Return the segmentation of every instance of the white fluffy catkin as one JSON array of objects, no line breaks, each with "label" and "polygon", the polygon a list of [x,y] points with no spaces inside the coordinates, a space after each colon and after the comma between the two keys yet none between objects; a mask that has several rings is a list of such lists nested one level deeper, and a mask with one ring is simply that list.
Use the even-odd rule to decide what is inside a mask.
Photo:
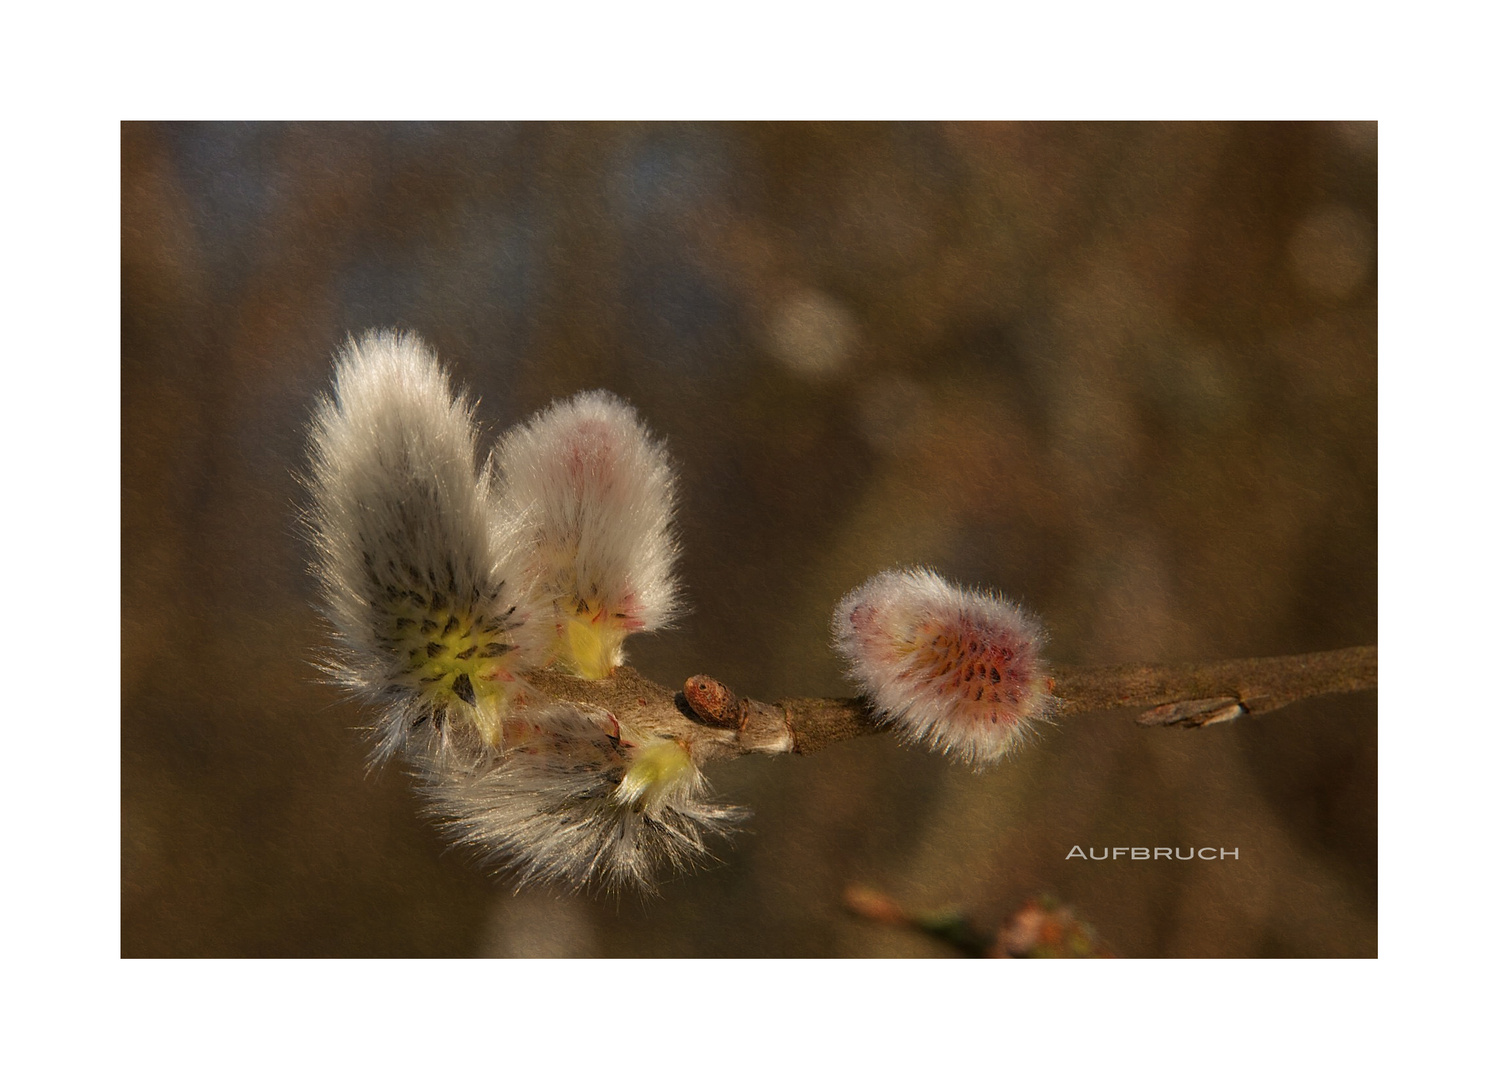
[{"label": "white fluffy catkin", "polygon": [[884,571],[844,597],[836,608],[833,623],[834,647],[848,663],[850,675],[870,701],[877,716],[910,741],[925,744],[979,768],[998,761],[1052,711],[1053,703],[1039,650],[1044,636],[1040,625],[1011,602],[985,592],[953,586],[928,569]]},{"label": "white fluffy catkin", "polygon": [[593,679],[605,677],[623,661],[623,640],[630,632],[654,630],[666,625],[677,610],[675,564],[679,548],[672,527],[676,482],[663,446],[653,439],[630,406],[606,391],[590,391],[557,403],[507,434],[497,452],[507,504],[532,513],[531,564],[538,604],[551,608],[553,632],[552,654],[570,673]]},{"label": "white fluffy catkin", "polygon": [[574,889],[595,885],[609,892],[632,887],[648,893],[659,869],[685,870],[705,859],[709,837],[730,832],[744,811],[707,801],[707,783],[684,748],[671,739],[637,735],[621,728],[611,713],[566,704],[529,710],[507,724],[507,748],[501,761],[492,767],[465,770],[449,764],[427,771],[421,782],[432,811],[455,841],[477,850],[485,862],[513,873],[517,889],[529,883],[552,884]]},{"label": "white fluffy catkin", "polygon": [[320,400],[311,426],[309,505],[304,517],[316,553],[312,569],[320,587],[322,609],[334,627],[336,647],[326,666],[337,682],[378,708],[373,759],[379,763],[400,752],[445,753],[460,748],[483,757],[499,748],[504,720],[523,686],[517,674],[542,653],[526,606],[529,590],[515,546],[513,519],[501,513],[486,469],[479,470],[471,404],[454,394],[434,354],[415,335],[373,330],[347,344],[336,357],[333,394]]},{"label": "white fluffy catkin", "polygon": [[706,857],[709,837],[730,831],[744,811],[713,803],[687,745],[645,730],[623,729],[611,713],[569,704],[546,704],[524,681],[525,671],[559,660],[576,674],[602,678],[619,663],[625,634],[662,625],[674,610],[673,478],[664,454],[625,404],[602,391],[578,395],[515,429],[505,441],[507,493],[501,496],[489,466],[479,467],[471,405],[456,396],[432,353],[415,337],[372,331],[337,356],[333,396],[320,402],[311,428],[310,505],[304,518],[316,552],[313,568],[338,647],[326,665],[338,682],[378,707],[375,760],[402,755],[450,836],[526,882],[648,890],[661,868],[684,869]]}]

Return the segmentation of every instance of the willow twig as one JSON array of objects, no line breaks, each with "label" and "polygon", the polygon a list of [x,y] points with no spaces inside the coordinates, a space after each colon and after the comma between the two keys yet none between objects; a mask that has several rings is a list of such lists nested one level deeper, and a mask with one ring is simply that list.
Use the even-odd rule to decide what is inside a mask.
[{"label": "willow twig", "polygon": [[[1058,666],[1052,670],[1051,689],[1058,702],[1057,716],[1125,709],[1140,710],[1135,722],[1147,726],[1203,727],[1251,715],[1260,715],[1313,696],[1377,688],[1377,646],[1364,646],[1302,655],[1171,665]],[[672,691],[623,666],[607,679],[588,681],[549,671],[527,675],[543,698],[576,702],[609,711],[628,726],[631,722],[680,739],[700,762],[752,753],[813,753],[831,744],[881,730],[860,698],[788,698],[769,704],[740,697],[707,675],[690,678],[681,692]]]},{"label": "willow twig", "polygon": [[1363,646],[1308,654],[1177,665],[1130,665],[1058,668],[1055,673],[1055,694],[1062,699],[1061,714],[1152,706],[1136,720],[1148,726],[1177,725],[1197,728],[1247,715],[1267,713],[1305,698],[1331,693],[1377,688],[1377,646]]}]

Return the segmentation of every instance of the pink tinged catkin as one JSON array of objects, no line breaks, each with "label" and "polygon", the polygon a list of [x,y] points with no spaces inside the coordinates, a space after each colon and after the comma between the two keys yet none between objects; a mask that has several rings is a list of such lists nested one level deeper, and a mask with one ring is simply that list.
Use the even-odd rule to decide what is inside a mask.
[{"label": "pink tinged catkin", "polygon": [[623,661],[623,641],[629,633],[659,629],[669,623],[677,608],[674,568],[679,548],[672,529],[676,481],[663,446],[653,439],[630,406],[606,391],[590,391],[556,403],[506,435],[498,451],[505,501],[516,511],[531,514],[532,528],[527,542],[538,603],[551,608],[553,628],[552,655],[567,671],[588,678],[603,678]]},{"label": "pink tinged catkin", "polygon": [[877,717],[909,740],[955,756],[978,769],[998,761],[1051,712],[1053,700],[1039,649],[1045,635],[1037,622],[1009,601],[986,592],[953,586],[927,568],[882,572],[843,598],[836,608],[833,623],[834,646],[847,663],[849,672],[870,702]]},{"label": "pink tinged catkin", "polygon": [[452,393],[447,375],[432,352],[415,336],[374,330],[349,343],[336,357],[333,393],[319,402],[311,427],[306,526],[315,551],[312,570],[320,589],[322,609],[333,626],[335,648],[324,664],[334,680],[378,709],[373,759],[464,751],[460,756],[487,756],[501,747],[504,720],[525,695],[519,674],[543,652],[527,607],[529,587],[515,549],[516,524],[499,510],[486,467],[480,469],[471,404]]}]

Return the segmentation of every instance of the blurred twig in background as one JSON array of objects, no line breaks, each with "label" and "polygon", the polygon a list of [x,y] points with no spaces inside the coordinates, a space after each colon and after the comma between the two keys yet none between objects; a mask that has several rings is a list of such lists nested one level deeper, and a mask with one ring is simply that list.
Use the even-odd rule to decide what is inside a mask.
[{"label": "blurred twig in background", "polygon": [[1070,908],[1047,895],[1027,901],[1013,913],[997,933],[987,933],[975,926],[971,918],[960,910],[948,908],[926,911],[908,912],[888,895],[864,886],[851,886],[844,892],[844,905],[851,913],[874,922],[909,927],[953,947],[964,956],[976,958],[1108,958],[1115,955],[1100,943],[1092,926],[1080,920]]}]

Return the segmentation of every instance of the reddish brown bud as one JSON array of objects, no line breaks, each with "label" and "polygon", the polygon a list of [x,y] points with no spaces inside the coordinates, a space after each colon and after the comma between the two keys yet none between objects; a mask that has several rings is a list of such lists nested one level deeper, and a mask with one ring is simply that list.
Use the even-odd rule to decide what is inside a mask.
[{"label": "reddish brown bud", "polygon": [[697,675],[687,679],[684,686],[684,696],[693,710],[704,723],[714,726],[735,729],[740,729],[745,713],[743,704],[735,694],[720,682],[706,675]]}]

